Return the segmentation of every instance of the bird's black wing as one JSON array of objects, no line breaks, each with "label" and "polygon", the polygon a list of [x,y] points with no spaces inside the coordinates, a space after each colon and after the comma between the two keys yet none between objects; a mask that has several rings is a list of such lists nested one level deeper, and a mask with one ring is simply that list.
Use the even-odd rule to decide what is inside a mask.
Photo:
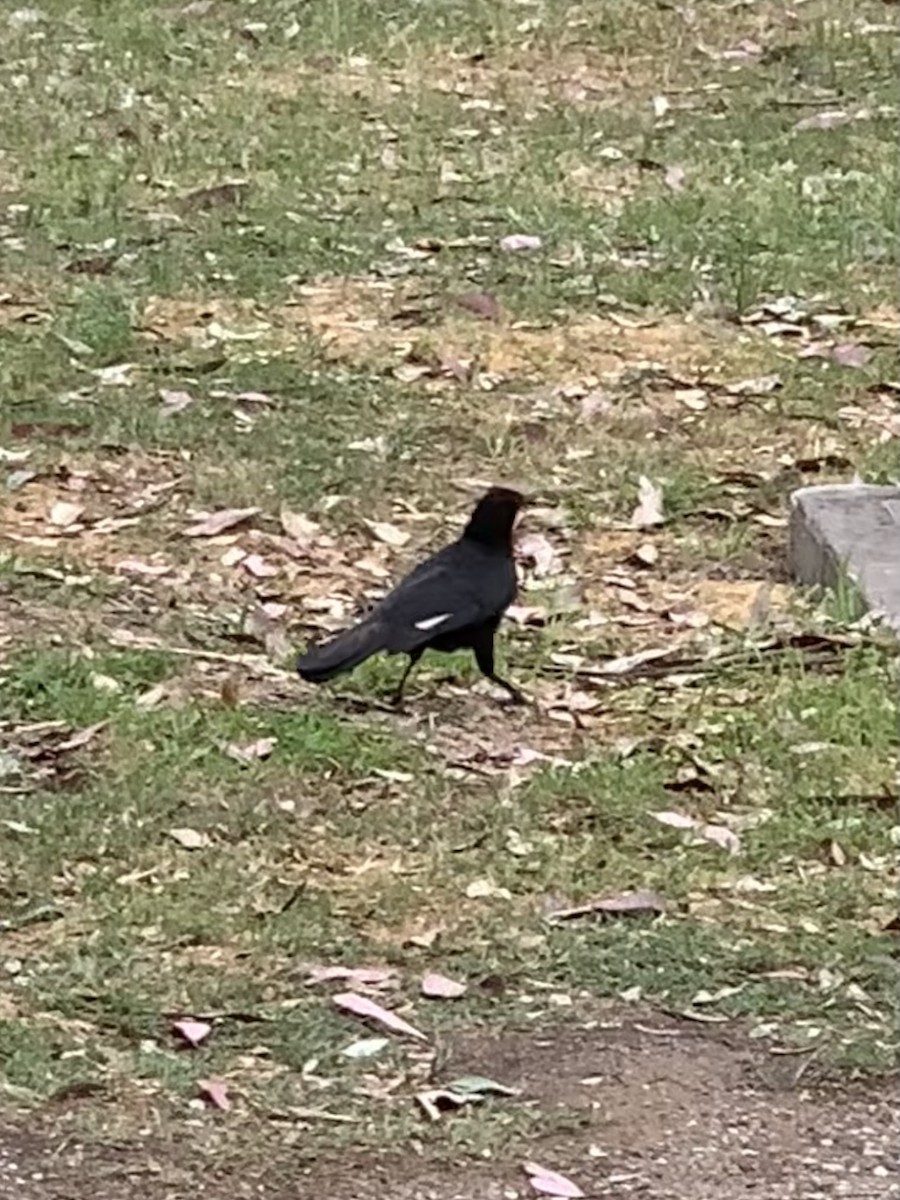
[{"label": "bird's black wing", "polygon": [[514,597],[516,586],[515,571],[511,557],[460,541],[452,544],[421,564],[381,601],[373,613],[384,631],[384,648],[390,652],[409,652],[426,645],[436,637],[474,626],[499,617]]}]

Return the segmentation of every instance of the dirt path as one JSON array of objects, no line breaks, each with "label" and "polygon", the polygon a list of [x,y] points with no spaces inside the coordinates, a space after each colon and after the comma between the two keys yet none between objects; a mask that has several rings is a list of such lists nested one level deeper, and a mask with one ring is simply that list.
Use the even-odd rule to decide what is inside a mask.
[{"label": "dirt path", "polygon": [[[519,1165],[527,1157],[568,1175],[589,1196],[637,1196],[645,1200],[865,1200],[900,1195],[897,1155],[900,1133],[895,1088],[889,1084],[809,1086],[815,1064],[805,1055],[771,1056],[742,1036],[721,1034],[653,1014],[627,1023],[611,1014],[544,1036],[533,1031],[470,1034],[454,1045],[448,1070],[486,1073],[522,1089],[522,1099],[548,1131],[489,1160],[425,1159],[413,1152],[360,1153],[349,1149],[311,1159],[301,1141],[277,1151],[251,1117],[234,1120],[236,1139],[223,1139],[226,1121],[179,1121],[146,1140],[85,1139],[84,1100],[50,1121],[46,1115],[8,1117],[0,1128],[0,1200],[181,1200],[200,1195],[214,1199],[328,1197],[332,1200],[366,1200],[390,1196],[403,1200],[518,1200],[532,1194]],[[96,1130],[103,1117],[93,1109],[90,1124]]]}]

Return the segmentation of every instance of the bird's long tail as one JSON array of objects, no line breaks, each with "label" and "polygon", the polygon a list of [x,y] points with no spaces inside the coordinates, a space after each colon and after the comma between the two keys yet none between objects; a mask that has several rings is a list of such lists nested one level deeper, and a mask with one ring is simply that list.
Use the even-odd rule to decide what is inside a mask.
[{"label": "bird's long tail", "polygon": [[369,619],[342,633],[323,645],[310,649],[297,660],[297,671],[303,679],[315,683],[323,682],[352,669],[385,647],[386,631],[379,619]]}]

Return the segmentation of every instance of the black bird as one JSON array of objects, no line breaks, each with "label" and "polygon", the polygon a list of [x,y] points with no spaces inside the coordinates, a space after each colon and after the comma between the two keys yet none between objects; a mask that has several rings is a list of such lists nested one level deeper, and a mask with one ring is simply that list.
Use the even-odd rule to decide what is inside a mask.
[{"label": "black bird", "polygon": [[467,648],[472,650],[481,673],[506,690],[515,703],[524,703],[524,696],[515,686],[497,675],[494,666],[494,636],[504,611],[516,596],[516,582],[512,538],[516,517],[526,498],[520,492],[502,487],[493,487],[479,500],[460,538],[417,566],[362,621],[325,644],[309,650],[297,660],[298,674],[307,681],[321,683],[353,668],[380,651],[409,654],[409,660],[392,700],[399,706],[409,674],[427,649],[449,652]]}]

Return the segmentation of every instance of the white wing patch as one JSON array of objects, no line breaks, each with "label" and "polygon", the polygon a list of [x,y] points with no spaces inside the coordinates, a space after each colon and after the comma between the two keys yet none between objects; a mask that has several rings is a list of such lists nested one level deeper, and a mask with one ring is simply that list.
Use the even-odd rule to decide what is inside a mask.
[{"label": "white wing patch", "polygon": [[428,631],[448,620],[452,617],[453,613],[443,613],[419,620],[413,624],[415,628],[422,631]]}]

